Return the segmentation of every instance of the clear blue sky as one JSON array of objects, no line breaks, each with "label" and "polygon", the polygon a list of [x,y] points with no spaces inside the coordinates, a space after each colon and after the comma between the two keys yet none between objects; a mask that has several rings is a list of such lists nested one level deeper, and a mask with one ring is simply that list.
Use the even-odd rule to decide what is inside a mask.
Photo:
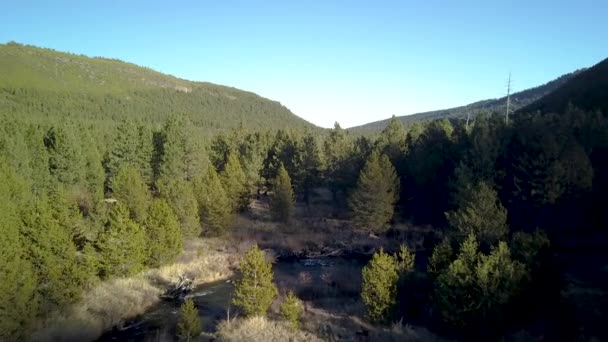
[{"label": "clear blue sky", "polygon": [[562,74],[597,63],[608,56],[608,0],[454,1],[450,0],[402,1],[220,1],[21,1],[4,1],[0,7],[0,42],[13,41],[88,55],[117,58],[145,66],[186,79],[212,82],[241,88],[281,102],[298,115],[318,125],[328,127],[337,121],[346,127],[389,117],[465,104],[482,99],[503,96],[508,73],[512,72],[515,91],[544,83]]}]

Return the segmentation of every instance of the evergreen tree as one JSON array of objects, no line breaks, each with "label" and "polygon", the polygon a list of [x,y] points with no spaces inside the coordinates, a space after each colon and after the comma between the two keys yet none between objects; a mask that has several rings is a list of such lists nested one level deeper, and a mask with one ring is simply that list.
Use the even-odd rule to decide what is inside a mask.
[{"label": "evergreen tree", "polygon": [[452,261],[453,251],[450,243],[448,239],[444,239],[441,243],[437,244],[433,250],[432,254],[427,267],[427,271],[432,278],[436,278],[439,274],[449,267]]},{"label": "evergreen tree", "polygon": [[191,184],[183,180],[176,179],[160,183],[159,186],[159,190],[161,197],[167,201],[177,216],[179,220],[182,231],[183,238],[186,239],[200,235],[201,230],[199,214],[198,213],[198,205]]},{"label": "evergreen tree", "polygon": [[264,316],[278,293],[277,289],[273,282],[272,266],[270,262],[266,261],[264,252],[259,249],[257,245],[254,245],[245,255],[240,264],[240,276],[235,285],[235,293],[233,299],[233,303],[242,310],[248,316]]},{"label": "evergreen tree", "polygon": [[38,283],[38,291],[43,305],[41,309],[46,313],[63,308],[67,305],[79,299],[82,290],[90,275],[85,273],[86,269],[81,268],[77,258],[76,248],[72,241],[72,231],[68,227],[60,225],[65,222],[56,221],[51,205],[47,202],[53,198],[35,199],[24,211],[23,220],[24,224],[22,228],[23,240],[28,258],[34,267],[33,269],[36,274]]},{"label": "evergreen tree", "polygon": [[198,311],[194,303],[191,298],[187,298],[181,306],[179,315],[179,319],[177,329],[177,333],[180,340],[186,341],[190,341],[194,339],[200,335],[202,331],[201,324]]},{"label": "evergreen tree", "polygon": [[145,147],[145,145],[151,145],[151,141],[146,143],[140,140],[138,134],[137,126],[135,122],[131,120],[122,120],[119,125],[110,151],[105,161],[105,165],[107,173],[107,187],[111,189],[114,178],[122,167],[128,164],[137,166],[140,172],[145,171],[139,168],[146,166],[142,162],[144,153],[149,152],[150,148]]},{"label": "evergreen tree", "polygon": [[318,186],[321,180],[321,167],[322,167],[320,150],[316,138],[311,132],[307,132],[302,141],[301,146],[301,166],[302,178],[300,186],[300,189],[304,196],[305,202],[309,205],[311,192],[315,186]]},{"label": "evergreen tree", "polygon": [[518,294],[523,280],[526,274],[524,266],[511,258],[507,244],[501,241],[488,255],[478,252],[478,244],[474,235],[470,234],[462,244],[457,258],[437,277],[434,295],[434,302],[445,321],[456,326],[462,327],[479,324],[478,328],[483,326],[484,322],[499,322],[500,320],[497,316],[503,312],[505,306],[514,296]]},{"label": "evergreen tree", "polygon": [[53,127],[49,129],[44,138],[44,143],[49,153],[49,172],[60,182],[67,185],[72,185],[77,184],[83,180],[85,176],[85,162],[82,156],[82,152],[72,129],[65,127]]},{"label": "evergreen tree", "polygon": [[20,234],[21,224],[19,214],[20,197],[26,190],[5,161],[0,156],[0,218],[0,230],[2,234],[0,241],[0,298],[0,341],[16,341],[25,339],[28,326],[37,313],[38,307],[38,301],[36,288],[37,280],[30,261],[26,259],[27,254],[24,248]]},{"label": "evergreen tree", "polygon": [[147,258],[146,247],[147,242],[145,233],[141,226],[140,226],[129,218],[128,209],[123,205],[117,202],[111,209],[103,232],[101,232],[97,242],[100,258],[100,269],[102,278],[108,278],[114,276],[129,276],[143,269],[143,265]]},{"label": "evergreen tree", "polygon": [[207,176],[195,182],[195,193],[198,202],[201,222],[204,229],[214,234],[222,234],[229,228],[233,220],[234,216],[231,209],[231,203],[225,192],[225,191],[214,167],[209,165]]},{"label": "evergreen tree", "polygon": [[281,165],[279,169],[277,177],[274,182],[272,199],[270,205],[271,212],[274,219],[283,222],[288,222],[292,215],[294,207],[294,199],[293,190],[291,184],[291,180],[285,168]]},{"label": "evergreen tree", "polygon": [[399,169],[403,161],[406,150],[406,139],[407,133],[401,121],[394,116],[392,116],[387,125],[382,131],[376,143],[378,147],[384,154],[388,156],[392,163]]},{"label": "evergreen tree", "polygon": [[247,191],[246,182],[246,178],[241,166],[240,162],[236,153],[231,153],[228,158],[225,168],[220,177],[227,196],[229,198],[233,212],[247,208],[249,204],[249,197],[250,195]]},{"label": "evergreen tree", "polygon": [[152,267],[157,267],[175,259],[180,252],[182,247],[182,235],[178,220],[172,209],[164,199],[154,199],[150,207],[149,213],[144,224],[147,237],[147,253],[148,257],[147,264]]},{"label": "evergreen tree", "polygon": [[323,147],[325,157],[326,171],[326,176],[329,186],[335,200],[338,192],[344,192],[350,185],[350,181],[348,175],[348,159],[353,149],[352,142],[346,131],[336,122],[328,137],[325,141]]},{"label": "evergreen tree", "polygon": [[116,199],[128,208],[131,219],[141,224],[146,218],[148,210],[151,200],[151,196],[147,186],[139,170],[133,164],[123,164],[116,174],[113,181],[113,197]]},{"label": "evergreen tree", "polygon": [[360,174],[356,189],[349,199],[349,205],[353,213],[355,223],[360,226],[374,231],[381,232],[386,228],[388,222],[393,218],[394,206],[398,199],[399,193],[399,180],[392,165],[387,157],[383,155],[379,156],[377,152],[372,152]]},{"label": "evergreen tree", "polygon": [[475,234],[478,239],[485,243],[491,244],[504,237],[508,234],[507,217],[506,210],[499,201],[496,193],[490,186],[485,183],[478,183],[476,186],[463,189],[463,193],[458,196],[461,203],[458,203],[459,208],[455,211],[447,213],[446,216],[451,226],[459,231],[464,235]]},{"label": "evergreen tree", "polygon": [[301,316],[303,312],[302,303],[292,291],[289,291],[281,305],[280,310],[282,315],[284,319],[290,323],[292,329],[296,330],[299,328]]},{"label": "evergreen tree", "polygon": [[393,309],[397,301],[397,285],[400,275],[400,269],[398,259],[386,253],[382,249],[373,255],[371,261],[362,269],[363,282],[361,296],[363,302],[366,307],[368,316],[373,321],[381,322],[389,319]]}]

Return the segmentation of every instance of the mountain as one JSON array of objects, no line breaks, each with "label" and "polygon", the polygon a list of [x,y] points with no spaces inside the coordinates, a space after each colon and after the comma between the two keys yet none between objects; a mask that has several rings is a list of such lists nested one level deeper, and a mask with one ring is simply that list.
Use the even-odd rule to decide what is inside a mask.
[{"label": "mountain", "polygon": [[[414,123],[444,118],[463,118],[470,114],[473,116],[482,113],[489,113],[497,111],[505,111],[507,99],[506,96],[498,99],[489,99],[479,101],[463,106],[440,110],[426,112],[403,116],[397,118],[407,126]],[[551,93],[565,84],[575,76],[581,74],[585,69],[581,69],[571,73],[563,75],[543,85],[515,93],[511,94],[511,104],[512,112],[524,107]],[[380,132],[387,124],[390,119],[386,119],[359,126],[349,128],[350,132],[362,134]]]},{"label": "mountain", "polygon": [[187,116],[193,124],[207,130],[215,130],[237,127],[242,123],[251,129],[267,129],[317,127],[295,115],[279,102],[268,100],[253,93],[229,87],[203,82],[196,82],[185,80],[119,60],[71,54],[11,42],[0,46],[0,113],[17,115],[23,117],[52,120],[62,116],[99,123],[111,123],[126,117],[134,118],[150,124],[161,124],[168,115],[175,114]]},{"label": "mountain", "polygon": [[520,109],[520,112],[530,112],[534,111],[547,112],[561,112],[570,104],[576,107],[586,110],[600,110],[608,114],[608,58],[599,63],[571,77],[567,82],[554,91],[525,107]]}]

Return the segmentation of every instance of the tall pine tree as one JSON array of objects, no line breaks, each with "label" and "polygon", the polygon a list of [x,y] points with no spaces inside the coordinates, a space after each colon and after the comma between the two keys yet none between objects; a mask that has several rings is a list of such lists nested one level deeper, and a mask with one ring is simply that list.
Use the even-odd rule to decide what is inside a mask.
[{"label": "tall pine tree", "polygon": [[178,220],[174,212],[164,199],[154,199],[152,203],[146,220],[144,224],[147,240],[146,246],[148,259],[146,264],[152,267],[156,267],[174,260],[180,252],[182,247],[182,235]]},{"label": "tall pine tree", "polygon": [[222,234],[228,229],[232,222],[234,216],[231,209],[231,203],[226,193],[214,167],[209,165],[207,176],[195,182],[195,194],[197,198],[199,206],[200,217],[203,228],[211,234],[216,235]]},{"label": "tall pine tree", "polygon": [[294,196],[290,177],[283,165],[281,165],[278,171],[278,173],[273,183],[273,192],[270,207],[272,215],[274,219],[283,222],[288,222],[293,214],[294,206]]},{"label": "tall pine tree", "polygon": [[142,227],[130,219],[128,210],[123,204],[113,204],[103,231],[100,235],[97,242],[97,246],[100,256],[100,269],[102,278],[108,278],[114,276],[127,276],[132,275],[141,270],[147,258],[146,247],[146,236]]},{"label": "tall pine tree", "polygon": [[394,168],[387,156],[381,155],[374,151],[369,157],[359,176],[356,190],[351,195],[349,199],[349,205],[352,211],[355,223],[359,226],[377,232],[381,232],[387,227],[387,223],[392,219],[394,211],[394,206],[398,199],[399,193],[399,181]]}]

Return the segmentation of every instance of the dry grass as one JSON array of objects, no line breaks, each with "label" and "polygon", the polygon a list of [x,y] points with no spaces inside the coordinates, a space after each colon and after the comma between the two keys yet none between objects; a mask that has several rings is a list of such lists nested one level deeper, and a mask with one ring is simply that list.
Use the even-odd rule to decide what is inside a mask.
[{"label": "dry grass", "polygon": [[219,341],[234,342],[266,341],[270,342],[274,341],[279,342],[287,341],[298,342],[309,342],[321,341],[317,336],[300,330],[293,331],[286,322],[270,320],[264,317],[254,317],[250,318],[221,322],[216,335]]},{"label": "dry grass", "polygon": [[180,275],[185,275],[194,280],[195,285],[225,279],[231,276],[237,257],[230,255],[220,240],[209,239],[205,240],[197,239],[187,243],[185,250],[179,259],[175,264],[164,266],[158,269],[151,269],[135,277],[105,281],[85,293],[81,302],[74,305],[72,309],[60,315],[56,315],[44,321],[31,338],[36,341],[91,341],[96,339],[112,327],[119,326],[127,320],[135,317],[145,312],[160,300],[159,295],[163,293],[167,287],[176,282]]}]

